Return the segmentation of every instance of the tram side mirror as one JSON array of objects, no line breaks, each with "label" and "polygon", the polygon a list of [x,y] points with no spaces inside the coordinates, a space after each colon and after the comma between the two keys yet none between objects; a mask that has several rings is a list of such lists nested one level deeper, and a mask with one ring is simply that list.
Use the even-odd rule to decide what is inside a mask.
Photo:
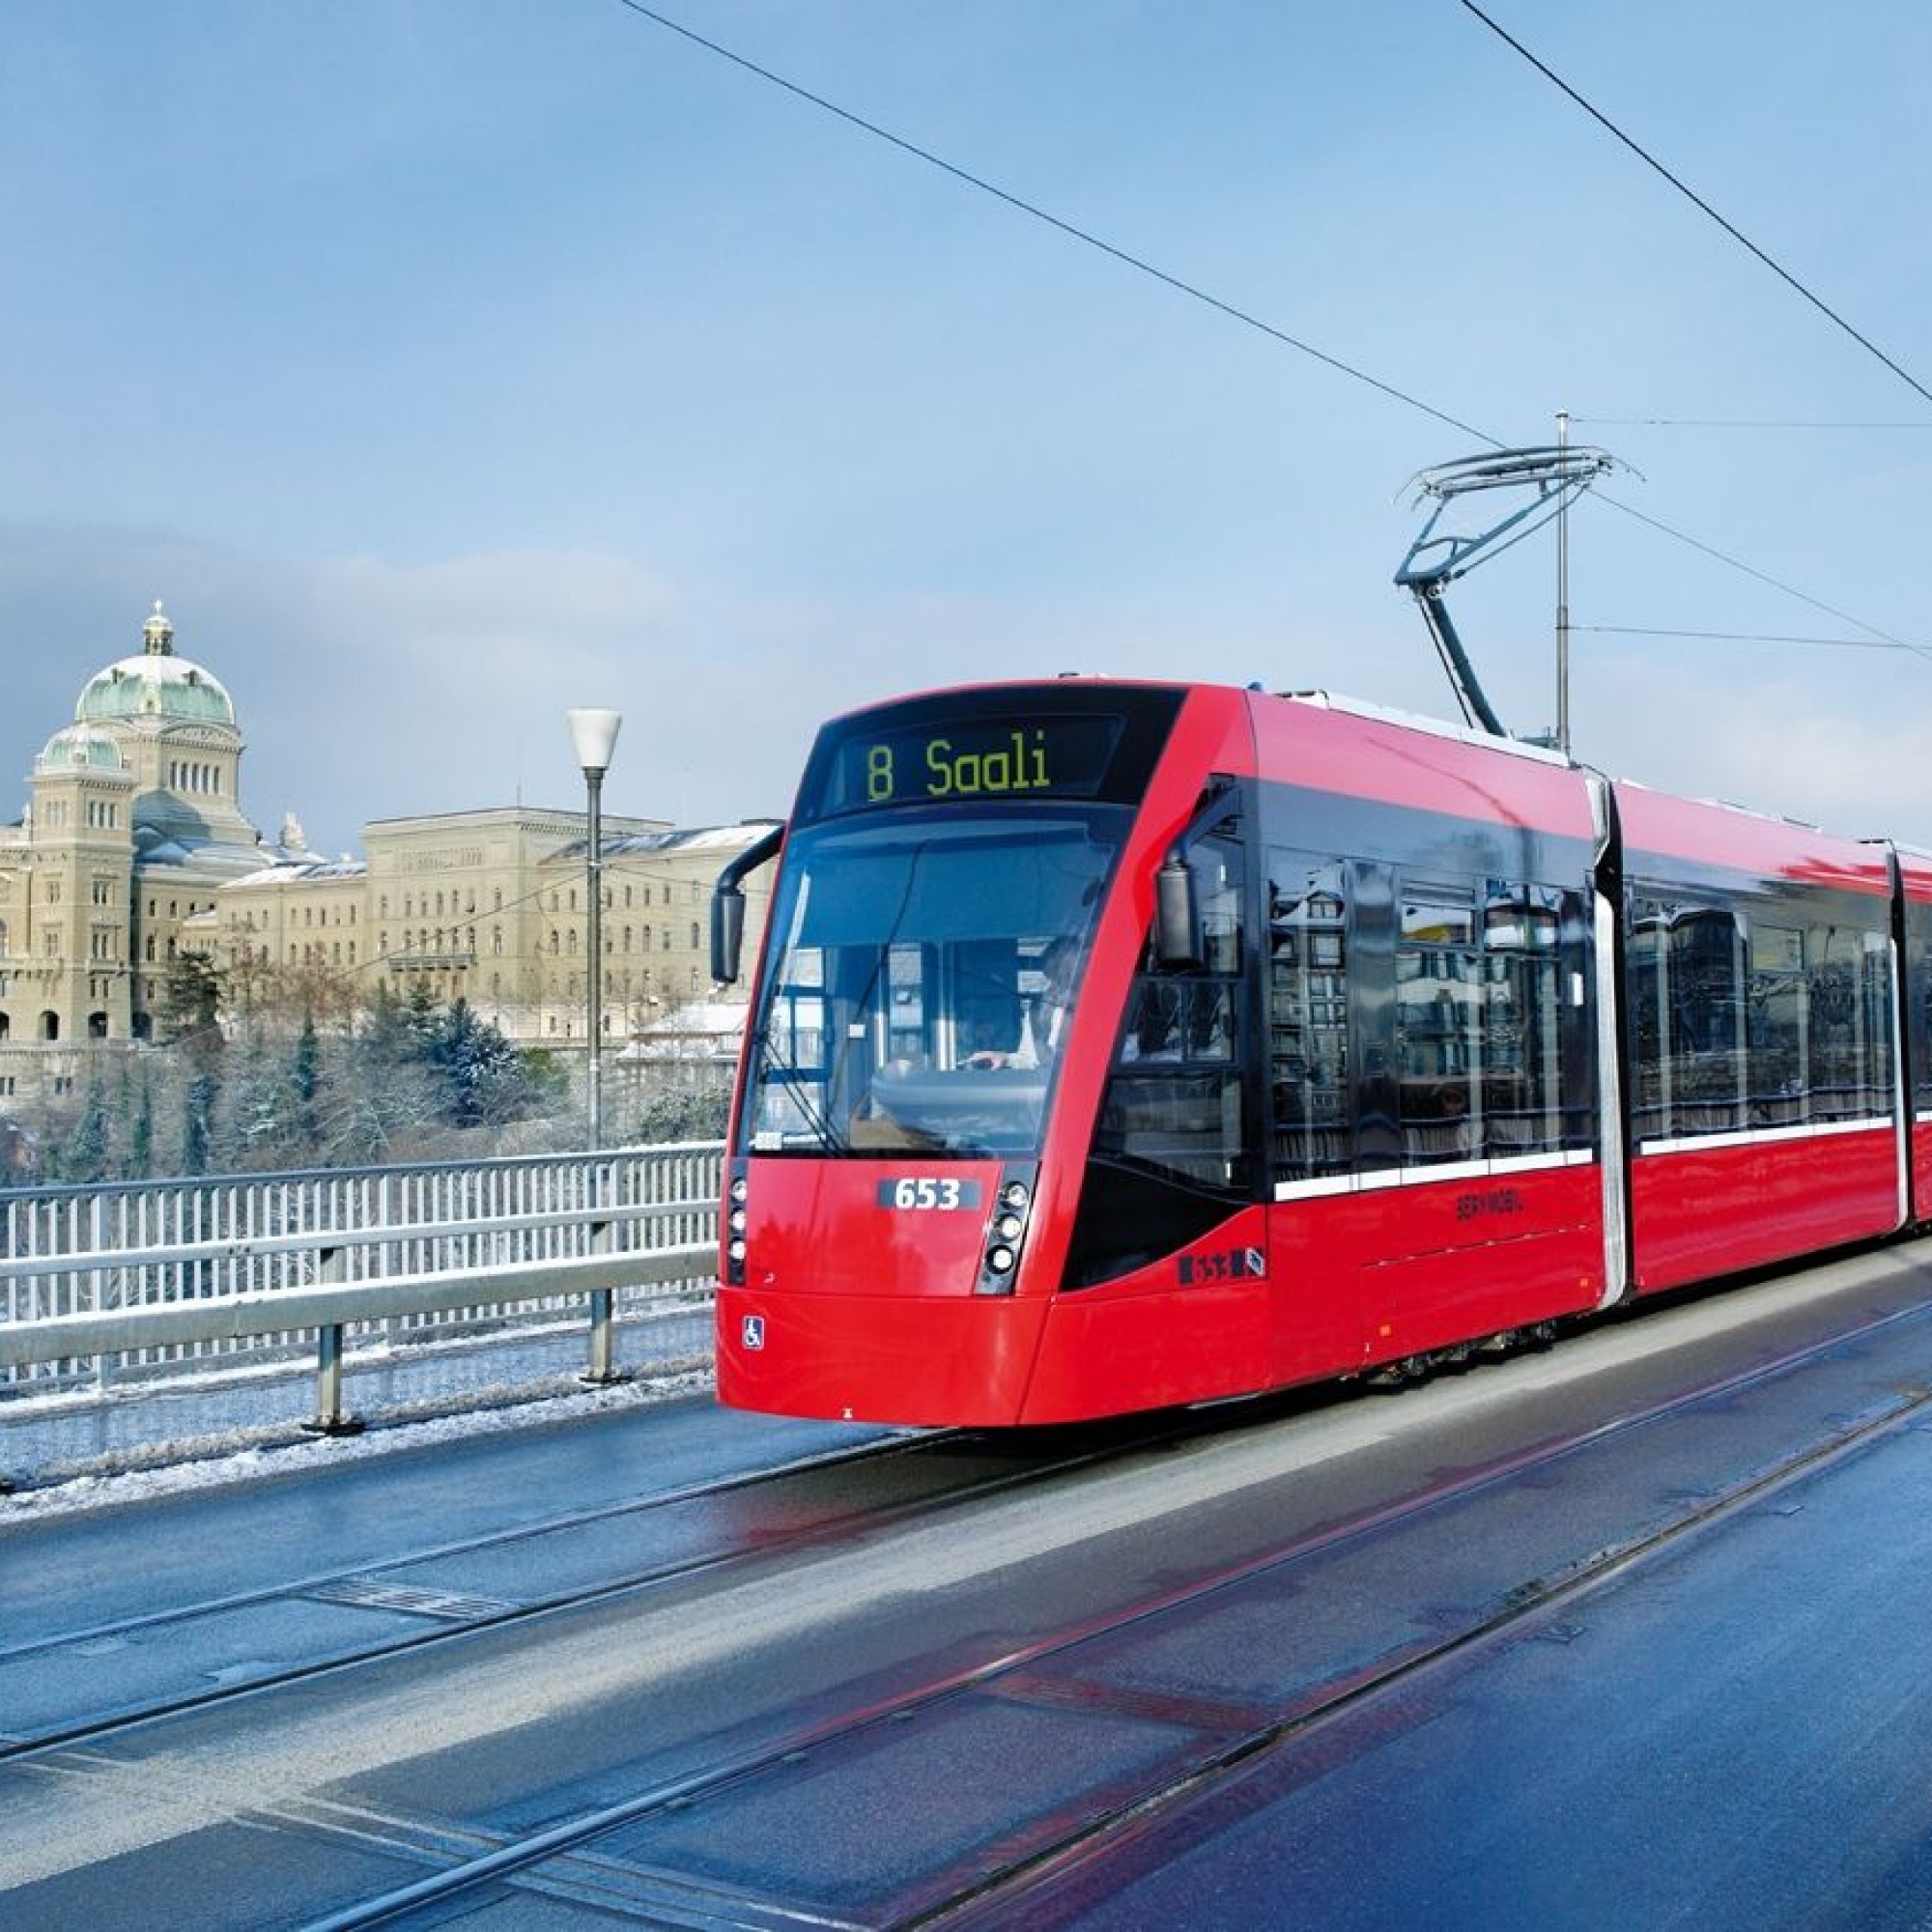
[{"label": "tram side mirror", "polygon": [[740,972],[745,916],[745,897],[742,889],[733,884],[716,887],[711,901],[711,973],[714,983],[721,985],[736,983]]},{"label": "tram side mirror", "polygon": [[1157,962],[1162,969],[1177,970],[1197,967],[1202,963],[1201,924],[1193,872],[1179,847],[1171,851],[1156,872],[1155,949]]},{"label": "tram side mirror", "polygon": [[784,841],[785,827],[775,823],[765,834],[729,863],[716,880],[711,904],[711,967],[714,983],[721,986],[735,983],[739,978],[746,913],[745,897],[740,881],[753,871],[777,857]]}]

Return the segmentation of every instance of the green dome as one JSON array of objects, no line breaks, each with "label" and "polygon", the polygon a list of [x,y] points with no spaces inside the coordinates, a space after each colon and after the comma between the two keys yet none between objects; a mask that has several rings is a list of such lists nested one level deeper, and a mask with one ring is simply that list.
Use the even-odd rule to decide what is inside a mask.
[{"label": "green dome", "polygon": [[83,692],[74,711],[77,723],[129,721],[147,718],[235,725],[234,706],[224,687],[210,672],[180,657],[138,656],[124,659],[95,675]]},{"label": "green dome", "polygon": [[156,721],[213,724],[235,728],[233,701],[219,680],[200,666],[172,652],[173,628],[158,605],[143,628],[144,647],[142,654],[125,658],[99,672],[84,689],[75,707],[76,723]]},{"label": "green dome", "polygon": [[34,762],[37,773],[66,770],[99,770],[119,773],[124,770],[124,762],[118,747],[108,735],[95,730],[85,724],[75,724],[54,734]]}]

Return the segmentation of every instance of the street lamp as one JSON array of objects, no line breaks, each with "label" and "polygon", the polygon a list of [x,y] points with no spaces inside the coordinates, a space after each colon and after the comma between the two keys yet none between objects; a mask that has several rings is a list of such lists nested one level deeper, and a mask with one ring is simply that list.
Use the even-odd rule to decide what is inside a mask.
[{"label": "street lamp", "polygon": [[589,893],[587,987],[587,1107],[589,1149],[595,1151],[602,1146],[602,1011],[601,790],[622,722],[619,712],[607,709],[574,709],[566,713],[574,747],[587,787],[586,872]]}]

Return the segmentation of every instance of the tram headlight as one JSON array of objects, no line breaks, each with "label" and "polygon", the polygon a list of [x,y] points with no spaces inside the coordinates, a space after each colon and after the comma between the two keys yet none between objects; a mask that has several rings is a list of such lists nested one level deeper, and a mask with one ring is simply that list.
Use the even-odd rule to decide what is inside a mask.
[{"label": "tram headlight", "polygon": [[722,1280],[724,1286],[739,1287],[745,1284],[747,1255],[749,1179],[741,1165],[727,1176],[722,1232],[724,1241]]},{"label": "tram headlight", "polygon": [[1022,1249],[1026,1238],[1037,1176],[1034,1170],[1009,1167],[1004,1172],[993,1193],[991,1210],[985,1227],[976,1292],[983,1295],[1009,1297],[1017,1293]]}]

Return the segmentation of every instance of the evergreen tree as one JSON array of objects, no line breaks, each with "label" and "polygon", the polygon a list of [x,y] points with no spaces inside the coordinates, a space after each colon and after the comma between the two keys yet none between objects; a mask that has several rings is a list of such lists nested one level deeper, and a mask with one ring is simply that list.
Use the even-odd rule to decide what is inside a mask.
[{"label": "evergreen tree", "polygon": [[103,1087],[97,1075],[90,1080],[87,1094],[72,1131],[57,1157],[63,1179],[78,1182],[94,1182],[106,1179],[109,1153],[109,1119]]},{"label": "evergreen tree", "polygon": [[144,1064],[140,1069],[138,1095],[134,1098],[128,1134],[128,1151],[126,1166],[128,1179],[147,1179],[154,1173],[155,1123],[152,1080]]},{"label": "evergreen tree", "polygon": [[304,1162],[314,1158],[320,1147],[319,1104],[322,1083],[322,1048],[312,1012],[305,1012],[297,1044],[291,1081],[295,1113],[293,1127]]},{"label": "evergreen tree", "polygon": [[163,981],[162,1033],[165,1040],[178,1041],[193,1038],[219,1038],[217,1021],[223,991],[222,976],[208,953],[185,952],[169,962]]},{"label": "evergreen tree", "polygon": [[198,1175],[208,1171],[213,1135],[213,1117],[219,1085],[211,1073],[201,1072],[193,1076],[187,1090],[179,1171],[182,1175]]}]

